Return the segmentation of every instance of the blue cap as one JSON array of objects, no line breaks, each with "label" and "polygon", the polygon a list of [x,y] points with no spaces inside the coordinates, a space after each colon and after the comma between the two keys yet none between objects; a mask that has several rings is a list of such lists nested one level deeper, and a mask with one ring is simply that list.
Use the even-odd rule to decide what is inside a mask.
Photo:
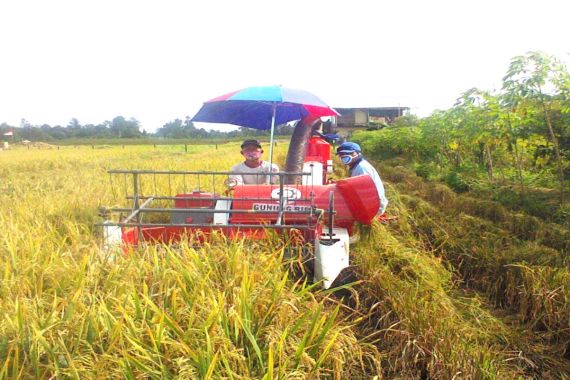
[{"label": "blue cap", "polygon": [[350,154],[355,152],[359,153],[361,152],[361,148],[360,147],[357,143],[351,142],[345,142],[343,143],[337,147],[337,155],[340,154]]}]

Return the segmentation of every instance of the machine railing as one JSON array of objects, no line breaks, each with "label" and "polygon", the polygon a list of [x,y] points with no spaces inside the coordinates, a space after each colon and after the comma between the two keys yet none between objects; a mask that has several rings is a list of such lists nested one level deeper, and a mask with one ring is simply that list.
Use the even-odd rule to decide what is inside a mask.
[{"label": "machine railing", "polygon": [[[140,170],[110,170],[109,173],[114,196],[117,185],[124,187],[125,194],[124,198],[131,203],[130,207],[101,208],[101,214],[106,221],[97,225],[127,228],[136,227],[140,238],[144,228],[161,227],[211,228],[218,229],[235,228],[304,229],[314,227],[323,215],[324,211],[315,206],[311,172],[248,173],[241,172]],[[245,175],[257,177],[262,182],[270,182],[256,185],[241,185],[248,187],[247,196],[236,196],[238,186],[228,186],[228,177],[234,175]],[[252,202],[266,202],[260,205],[271,206],[260,210],[229,206],[248,204]],[[247,217],[238,223],[232,223],[232,217],[241,214],[260,216],[258,220],[248,222]],[[220,214],[225,214],[225,223],[216,223],[209,220]],[[284,184],[285,178],[298,178],[295,184]],[[296,189],[294,198],[289,193],[291,188]],[[113,221],[110,217],[118,215],[118,221]],[[122,184],[115,178],[123,176]],[[267,192],[268,185],[271,191],[269,196]],[[184,215],[192,215],[193,219]],[[145,222],[145,218],[152,219]]]}]

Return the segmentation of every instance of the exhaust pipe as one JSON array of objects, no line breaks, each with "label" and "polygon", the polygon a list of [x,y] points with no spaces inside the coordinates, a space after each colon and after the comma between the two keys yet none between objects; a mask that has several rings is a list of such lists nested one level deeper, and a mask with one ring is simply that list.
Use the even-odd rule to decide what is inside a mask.
[{"label": "exhaust pipe", "polygon": [[[313,131],[319,127],[321,123],[320,117],[310,115],[298,122],[295,127],[290,143],[285,165],[285,172],[301,172],[303,168],[303,165],[307,149],[307,145]],[[298,176],[292,176],[284,176],[284,184],[295,184],[301,180]]]}]

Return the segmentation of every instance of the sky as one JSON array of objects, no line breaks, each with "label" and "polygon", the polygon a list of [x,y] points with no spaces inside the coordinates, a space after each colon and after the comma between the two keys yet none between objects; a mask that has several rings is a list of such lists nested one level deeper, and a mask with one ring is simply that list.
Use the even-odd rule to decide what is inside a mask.
[{"label": "sky", "polygon": [[390,1],[252,0],[151,1],[141,0],[0,0],[0,121],[18,127],[23,118],[33,125],[67,125],[73,117],[83,124],[97,124],[120,115],[139,120],[143,129],[152,132],[169,121],[194,115],[204,101],[244,87],[276,84],[311,91],[332,107],[371,107],[406,106],[417,116],[427,116],[436,109],[450,108],[461,93],[473,87],[498,91],[512,57],[539,49],[557,57],[570,66],[570,25],[567,20],[570,4],[568,0],[510,0],[448,1],[394,0]]}]

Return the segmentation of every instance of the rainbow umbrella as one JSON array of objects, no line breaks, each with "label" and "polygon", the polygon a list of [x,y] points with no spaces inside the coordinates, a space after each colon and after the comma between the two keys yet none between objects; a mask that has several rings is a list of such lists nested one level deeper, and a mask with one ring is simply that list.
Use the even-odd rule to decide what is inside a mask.
[{"label": "rainbow umbrella", "polygon": [[340,116],[340,114],[317,97],[309,92],[280,86],[260,86],[256,87],[250,87],[220,96],[205,102],[199,111],[191,120],[197,122],[223,123],[263,130],[271,130],[269,161],[272,161],[272,151],[275,126],[302,119],[310,115],[321,117],[330,116]]}]

